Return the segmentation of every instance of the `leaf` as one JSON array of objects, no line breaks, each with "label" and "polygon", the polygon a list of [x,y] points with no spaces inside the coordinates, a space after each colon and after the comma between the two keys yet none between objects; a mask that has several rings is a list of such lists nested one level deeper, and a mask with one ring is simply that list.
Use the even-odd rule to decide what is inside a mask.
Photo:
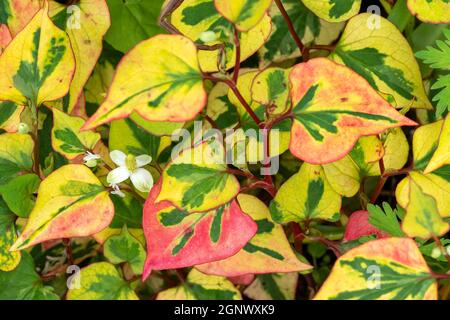
[{"label": "leaf", "polygon": [[449,224],[444,222],[439,213],[436,202],[432,196],[426,195],[414,180],[410,177],[409,182],[409,201],[406,210],[406,215],[402,225],[402,228],[409,237],[419,237],[423,239],[428,239],[432,237],[438,237],[448,232],[449,228]]},{"label": "leaf", "polygon": [[110,225],[110,228],[121,228],[125,225],[129,228],[142,228],[142,219],[143,205],[140,199],[128,192],[124,191],[125,197],[113,196],[111,198],[112,202],[113,200],[115,210],[114,217]]},{"label": "leaf", "polygon": [[[385,152],[383,158],[384,165],[385,167],[385,171],[393,171],[402,169],[408,161],[409,153],[409,143],[404,133],[401,128],[390,129],[387,133],[381,135]],[[377,168],[379,169],[379,165]]]},{"label": "leaf", "polygon": [[412,14],[416,16],[420,20],[429,23],[450,23],[450,2],[447,0],[407,0],[408,7]]},{"label": "leaf", "polygon": [[205,264],[198,265],[195,267],[203,273],[233,277],[248,274],[255,274],[281,272],[303,271],[311,268],[310,266],[300,261],[292,249],[281,225],[276,224],[270,216],[270,212],[264,203],[252,195],[240,194],[237,199],[242,211],[253,219],[258,226],[258,230],[251,240],[236,254],[223,260],[210,262]]},{"label": "leaf", "polygon": [[1,24],[1,21],[0,24],[0,54],[1,54],[10,42],[12,39],[8,26],[5,24]]},{"label": "leaf", "polygon": [[370,217],[368,211],[364,210],[360,210],[352,213],[349,218],[348,223],[347,223],[343,240],[347,242],[347,241],[351,241],[356,240],[362,237],[366,237],[374,235],[378,238],[382,238],[387,236],[386,233],[379,229],[375,226],[369,222]]},{"label": "leaf", "polygon": [[404,233],[402,230],[397,217],[401,217],[399,211],[403,209],[399,208],[393,210],[387,202],[383,202],[382,207],[371,204],[368,204],[367,208],[369,213],[368,222],[373,226],[381,230],[386,232],[390,235],[394,237],[403,237]]},{"label": "leaf", "polygon": [[416,56],[422,60],[431,67],[435,69],[442,69],[444,70],[450,66],[450,30],[442,30],[446,40],[437,40],[435,44],[437,48],[431,46],[427,46],[425,50],[420,51],[416,53]]},{"label": "leaf", "polygon": [[224,156],[224,149],[222,145],[216,141],[212,142],[203,142],[191,148],[185,149],[174,159],[167,166],[163,172],[161,177],[162,181],[161,191],[157,197],[156,202],[160,202],[166,200],[170,201],[174,205],[189,212],[207,211],[220,206],[231,201],[239,192],[240,186],[236,177],[231,174],[227,173],[227,168]]},{"label": "leaf", "polygon": [[304,163],[298,172],[284,183],[279,190],[277,194],[270,204],[270,210],[273,220],[279,223],[285,223],[293,221],[298,222],[308,221],[312,219],[320,219],[332,221],[336,221],[340,215],[341,199],[340,195],[333,190],[325,177],[324,171],[321,167]]},{"label": "leaf", "polygon": [[8,272],[0,271],[0,300],[59,300],[59,297],[55,293],[52,287],[44,286],[40,277],[36,272],[33,259],[30,254],[26,252],[22,252],[22,258],[19,265],[13,270]]},{"label": "leaf", "polygon": [[158,16],[164,0],[151,0],[153,1],[141,0],[129,1],[125,2],[120,0],[109,0],[107,1],[112,21],[111,27],[106,35],[105,40],[116,49],[125,53],[140,42],[157,34],[164,33],[164,29],[158,26]]},{"label": "leaf", "polygon": [[296,292],[298,277],[298,273],[293,272],[291,273],[267,274],[262,275],[258,275],[251,285],[245,289],[244,294],[251,299],[256,300],[294,300]]},{"label": "leaf", "polygon": [[51,174],[40,184],[36,204],[22,233],[10,250],[21,250],[47,240],[87,236],[97,233],[108,226],[114,216],[114,207],[108,193],[94,174],[85,165],[67,165],[58,169]]},{"label": "leaf", "polygon": [[172,122],[148,121],[134,112],[130,117],[131,120],[143,129],[153,135],[158,136],[171,136],[179,129],[183,128],[185,122]]},{"label": "leaf", "polygon": [[360,186],[364,179],[367,177],[380,175],[378,162],[383,156],[385,150],[381,141],[375,136],[369,136],[367,137],[361,137],[350,152],[343,158],[339,160],[322,166],[326,177],[333,189],[339,194],[348,197],[352,197],[360,190]]},{"label": "leaf", "polygon": [[[344,23],[331,23],[318,18],[315,14],[305,7],[301,1],[297,0],[283,0],[282,3],[292,22],[296,32],[304,44],[308,46],[314,43],[327,45],[332,43],[338,37],[344,26]],[[284,18],[275,3],[270,9],[269,13],[272,18],[272,31],[269,38],[259,52],[261,64],[265,66],[274,62],[281,62],[293,58],[301,56],[300,50],[289,32],[288,27]]]},{"label": "leaf", "polygon": [[435,122],[424,125],[416,129],[413,136],[413,148],[414,168],[422,171],[426,169],[437,148],[439,144],[439,139],[443,126],[444,120],[440,120]]},{"label": "leaf", "polygon": [[120,235],[115,235],[107,239],[104,245],[104,255],[111,263],[116,264],[120,264],[126,262],[131,266],[133,273],[137,275],[142,274],[144,266],[145,258],[145,251],[141,243],[131,235],[128,231],[126,227],[124,227]]},{"label": "leaf", "polygon": [[329,276],[314,298],[316,300],[345,300],[349,299],[366,300],[403,300],[407,299],[420,300],[437,300],[437,284],[430,274],[430,270],[415,243],[412,239],[404,238],[387,238],[367,242],[347,252],[337,260]]},{"label": "leaf", "polygon": [[52,148],[71,161],[87,152],[85,151],[92,151],[101,137],[98,133],[86,131],[87,132],[80,132],[80,128],[84,125],[85,121],[82,118],[70,116],[55,108],[53,108],[53,119],[54,123],[52,131]]},{"label": "leaf", "polygon": [[407,125],[415,125],[414,122],[403,116],[394,109],[376,93],[362,77],[346,67],[338,65],[325,58],[317,58],[295,66],[290,75],[292,101],[294,106],[293,111],[295,119],[291,132],[291,139],[290,150],[293,155],[307,162],[315,164],[324,164],[336,161],[344,157],[353,147],[359,137],[368,135],[379,134],[387,129]]},{"label": "leaf", "polygon": [[15,269],[21,260],[21,256],[20,252],[12,252],[9,250],[15,241],[17,237],[16,232],[15,222],[15,218],[14,214],[10,212],[5,202],[0,198],[0,279],[1,277],[1,272],[5,271],[9,272]]},{"label": "leaf", "polygon": [[0,134],[0,186],[23,172],[31,172],[33,164],[33,155],[34,143],[30,135],[14,133]]},{"label": "leaf", "polygon": [[2,129],[9,133],[13,133],[17,132],[19,127],[21,114],[24,109],[24,106],[19,106],[12,102],[8,101],[3,101],[5,102],[0,102],[0,129]]},{"label": "leaf", "polygon": [[[425,194],[435,199],[438,211],[443,218],[450,216],[450,204],[448,200],[450,195],[450,166],[447,165],[429,174],[425,174],[415,171],[410,172],[409,175],[420,188],[424,194]],[[396,192],[396,197],[397,201],[403,208],[407,207],[410,200],[410,182],[409,178],[405,178],[397,185]]]},{"label": "leaf", "polygon": [[219,13],[236,26],[239,31],[247,31],[254,27],[262,20],[270,6],[273,0],[261,0],[256,2],[251,0],[237,0],[233,1],[223,0],[214,0],[215,7]]},{"label": "leaf", "polygon": [[59,99],[67,93],[75,70],[75,63],[70,41],[66,33],[55,26],[48,16],[48,5],[46,4],[27,25],[11,42],[0,57],[0,69],[5,71],[0,74],[0,100],[8,100],[23,106],[29,102],[37,106],[44,102]]},{"label": "leaf", "polygon": [[156,121],[170,121],[179,122],[193,119],[206,104],[206,93],[203,87],[203,82],[197,59],[197,50],[194,44],[187,38],[177,35],[159,35],[142,42],[131,50],[121,61],[118,67],[106,99],[95,114],[89,119],[82,129],[87,130],[91,129],[114,120],[127,117],[135,111],[145,119]]},{"label": "leaf", "polygon": [[241,211],[236,201],[223,205],[212,211],[197,213],[189,213],[178,208],[168,201],[156,202],[161,188],[161,182],[154,186],[144,208],[144,230],[147,241],[147,259],[145,265],[143,279],[147,278],[152,269],[158,270],[175,269],[227,258],[237,253],[256,234],[257,226],[255,222]]},{"label": "leaf", "polygon": [[12,37],[15,37],[28,23],[33,17],[36,13],[40,9],[42,1],[40,0],[3,0],[0,6],[1,11],[0,18],[0,23],[7,24],[11,32]]},{"label": "leaf", "polygon": [[384,18],[377,16],[376,20],[380,22],[379,28],[369,23],[373,17],[368,12],[356,16],[349,21],[333,53],[330,57],[335,61],[346,65],[367,80],[369,84],[396,107],[405,107],[433,109],[428,99],[423,86],[422,79],[418,64],[407,41],[394,25]]},{"label": "leaf", "polygon": [[212,118],[221,129],[225,129],[230,127],[234,127],[239,121],[239,116],[237,112],[236,107],[230,100],[228,96],[229,89],[227,85],[223,83],[219,82],[213,87],[208,95],[207,115]]},{"label": "leaf", "polygon": [[274,68],[267,68],[256,75],[253,80],[252,87],[251,85],[252,100],[262,105],[273,105],[277,107],[277,111],[274,113],[279,113],[287,108],[287,104],[289,97],[289,93],[288,89],[289,85],[289,81],[288,77],[291,70],[290,69]]},{"label": "leaf", "polygon": [[305,6],[309,8],[312,11],[318,16],[323,19],[330,22],[338,22],[345,21],[354,16],[359,12],[361,5],[361,0],[302,0]]},{"label": "leaf", "polygon": [[[64,99],[63,104],[64,111],[71,113],[83,92],[83,88],[93,70],[102,51],[103,46],[102,42],[105,34],[110,26],[110,18],[108,12],[108,7],[105,0],[81,0],[76,4],[68,7],[60,4],[54,1],[51,2],[51,12],[53,22],[61,29],[66,31],[72,45],[74,55],[76,63],[76,68],[70,88],[69,95]],[[123,39],[128,39],[135,33],[133,32]]]},{"label": "leaf", "polygon": [[84,268],[82,268],[79,275],[81,287],[77,288],[69,289],[67,293],[67,300],[140,300],[135,293],[124,280],[116,269],[112,264],[105,262],[100,262],[98,263],[94,263]]},{"label": "leaf", "polygon": [[162,291],[157,296],[156,300],[242,300],[241,294],[230,281],[223,277],[217,276],[206,275],[195,269],[192,269],[188,275],[185,282],[180,286]]},{"label": "leaf", "polygon": [[156,160],[159,154],[161,143],[161,139],[148,133],[129,119],[115,120],[111,124],[109,140],[109,150],[119,150],[127,154],[131,154],[135,156],[146,154],[150,155],[154,159]]},{"label": "leaf", "polygon": [[450,164],[450,116],[447,116],[442,126],[439,137],[439,141],[437,146],[435,150],[424,171],[424,173],[429,173],[447,164]]},{"label": "leaf", "polygon": [[9,181],[4,185],[0,186],[0,193],[8,206],[11,210],[13,212],[20,217],[24,218],[28,217],[35,204],[35,199],[34,195],[37,191],[40,183],[40,179],[37,175],[33,174],[28,174],[24,175],[18,176]]},{"label": "leaf", "polygon": [[[219,44],[224,44],[225,51],[224,56],[224,68],[228,70],[234,67],[236,58],[235,47],[232,41],[233,29],[233,25],[218,13],[214,4],[214,0],[184,0],[170,16],[170,20],[174,27],[178,30],[185,36],[197,43],[212,46]],[[241,45],[241,62],[244,61],[255,53],[262,46],[269,36],[271,31],[271,20],[267,13],[256,26],[248,31],[240,33],[239,38]],[[205,72],[215,72],[219,70],[220,57],[221,57],[220,49],[214,50],[200,50],[198,56],[201,70]],[[203,42],[201,39],[203,33],[209,31],[214,32],[217,39],[216,41]]]}]

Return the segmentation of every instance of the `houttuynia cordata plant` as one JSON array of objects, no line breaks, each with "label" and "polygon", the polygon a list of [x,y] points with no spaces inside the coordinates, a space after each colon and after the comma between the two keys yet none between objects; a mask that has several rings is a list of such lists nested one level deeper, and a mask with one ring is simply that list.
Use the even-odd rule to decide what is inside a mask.
[{"label": "houttuynia cordata plant", "polygon": [[446,0],[396,0],[386,1],[336,0],[84,0],[72,1],[32,0],[0,0],[0,299],[140,300],[339,299],[450,299],[450,115],[450,2]]}]

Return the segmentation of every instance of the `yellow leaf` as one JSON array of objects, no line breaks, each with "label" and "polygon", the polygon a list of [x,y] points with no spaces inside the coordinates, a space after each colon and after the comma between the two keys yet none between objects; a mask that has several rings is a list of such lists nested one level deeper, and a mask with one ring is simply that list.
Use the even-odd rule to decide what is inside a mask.
[{"label": "yellow leaf", "polygon": [[447,116],[443,124],[439,137],[439,142],[437,148],[424,171],[424,173],[428,173],[433,171],[441,167],[446,164],[450,164],[450,116]]},{"label": "yellow leaf", "polygon": [[[394,105],[399,108],[405,107],[433,109],[425,92],[419,67],[412,50],[408,42],[394,25],[386,19],[380,16],[364,13],[356,16],[349,21],[334,51],[330,57],[335,61],[348,66],[367,80],[371,86],[389,101],[393,100]],[[372,23],[374,18],[376,23]]]},{"label": "yellow leaf", "polygon": [[228,20],[234,24],[239,31],[247,31],[252,28],[261,21],[271,4],[273,0],[261,0],[257,1],[251,0],[236,0],[232,1],[226,0],[214,0],[215,5],[218,11]]},{"label": "yellow leaf", "polygon": [[403,231],[410,237],[419,237],[423,239],[428,239],[432,237],[439,237],[446,233],[449,229],[449,224],[444,222],[439,214],[436,204],[436,202],[433,197],[425,194],[414,180],[410,177],[409,182],[409,201],[406,210],[406,215],[403,221],[402,226]]},{"label": "yellow leaf", "polygon": [[357,14],[359,12],[361,5],[361,0],[301,0],[305,5],[318,16],[323,19],[330,22],[338,22],[345,21]]},{"label": "yellow leaf", "polygon": [[67,93],[75,70],[75,63],[70,41],[66,33],[55,26],[48,16],[48,4],[38,12],[28,24],[11,42],[0,57],[0,100],[8,100],[24,106],[28,103],[38,106],[44,102],[59,99]]},{"label": "yellow leaf", "polygon": [[270,211],[274,220],[279,223],[286,223],[292,221],[301,222],[313,219],[321,219],[335,221],[339,218],[340,213],[341,201],[340,195],[333,190],[326,178],[322,167],[304,163],[298,172],[283,184],[279,190],[276,196],[270,205]]},{"label": "yellow leaf", "polygon": [[293,104],[294,122],[291,131],[290,151],[296,157],[307,162],[315,164],[324,164],[333,162],[342,158],[351,150],[358,139],[362,136],[372,135],[381,133],[390,128],[415,125],[415,123],[398,112],[377,94],[363,78],[349,68],[337,64],[325,58],[317,58],[295,66],[290,74],[291,90],[291,96]]},{"label": "yellow leaf", "polygon": [[437,283],[433,278],[429,269],[414,240],[407,238],[386,238],[367,242],[347,252],[337,260],[329,276],[316,295],[314,300],[423,300],[437,300]]},{"label": "yellow leaf", "polygon": [[42,242],[49,240],[64,238],[80,237],[92,235],[106,228],[112,220],[114,213],[114,207],[108,193],[94,174],[85,165],[65,165],[51,174],[39,185],[38,197],[34,208],[31,213],[24,229],[10,250],[21,250]]},{"label": "yellow leaf", "polygon": [[236,254],[226,259],[195,266],[197,269],[207,274],[220,275],[230,277],[238,276],[248,274],[253,274],[300,271],[308,270],[312,267],[300,261],[293,251],[281,225],[279,225],[272,220],[269,210],[263,202],[254,196],[245,194],[240,194],[237,199],[242,210],[254,220],[258,226],[258,230],[255,236],[249,241],[247,245]]},{"label": "yellow leaf", "polygon": [[438,24],[443,23],[450,23],[450,2],[446,0],[407,0],[408,7],[412,14],[416,16],[420,20],[429,23],[433,23]]},{"label": "yellow leaf", "polygon": [[114,120],[127,117],[135,111],[145,119],[155,121],[171,121],[180,122],[193,119],[205,105],[207,97],[203,85],[203,81],[197,59],[197,50],[194,44],[187,38],[177,35],[158,35],[142,42],[132,49],[121,61],[118,67],[106,99],[97,111],[88,121],[83,128],[83,130],[91,129]]}]

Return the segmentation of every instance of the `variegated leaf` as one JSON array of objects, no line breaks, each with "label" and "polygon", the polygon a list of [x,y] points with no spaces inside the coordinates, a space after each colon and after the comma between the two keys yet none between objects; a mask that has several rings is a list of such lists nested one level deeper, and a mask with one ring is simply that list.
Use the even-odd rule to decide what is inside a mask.
[{"label": "variegated leaf", "polygon": [[266,205],[260,200],[253,196],[244,194],[240,194],[237,199],[240,206],[244,213],[248,214],[258,225],[258,230],[252,239],[236,254],[226,259],[219,261],[215,261],[196,266],[197,269],[207,274],[221,275],[229,277],[241,276],[247,274],[263,274],[267,273],[301,271],[307,270],[312,267],[300,261],[292,249],[282,227],[273,221]]},{"label": "variegated leaf", "polygon": [[16,250],[21,250],[42,242],[54,239],[89,236],[100,231],[108,226],[114,216],[114,207],[108,193],[94,174],[85,165],[65,165],[51,174],[40,184],[36,204],[23,231],[11,249]]},{"label": "variegated leaf", "polygon": [[363,78],[345,66],[341,66],[325,58],[318,58],[296,65],[290,75],[292,101],[294,106],[293,111],[295,119],[291,132],[290,150],[293,155],[307,162],[315,164],[324,164],[336,161],[344,157],[353,147],[359,137],[381,133],[387,129],[407,125],[415,125],[415,123],[399,113],[377,94]]},{"label": "variegated leaf", "polygon": [[197,50],[194,44],[187,38],[177,35],[159,35],[142,42],[132,49],[121,61],[118,67],[106,99],[97,111],[82,128],[86,130],[91,129],[114,120],[127,117],[135,111],[147,120],[180,122],[193,119],[206,104],[206,93],[203,87],[203,82],[197,59]]},{"label": "variegated leaf", "polygon": [[323,19],[330,22],[338,22],[345,21],[357,14],[358,14],[361,6],[361,0],[301,0],[306,6],[318,16]]},{"label": "variegated leaf", "polygon": [[255,234],[257,230],[257,225],[252,219],[242,212],[237,202],[233,201],[209,212],[189,213],[176,207],[170,201],[155,202],[161,189],[161,182],[153,187],[144,209],[144,230],[147,240],[147,259],[145,264],[143,277],[147,278],[152,269],[159,270],[180,268],[227,258],[237,253]]},{"label": "variegated leaf", "polygon": [[446,0],[407,0],[408,7],[411,13],[421,20],[428,23],[433,23],[437,24],[450,23],[450,1]]},{"label": "variegated leaf", "polygon": [[39,11],[27,25],[11,42],[0,57],[0,69],[5,71],[0,74],[0,100],[6,100],[14,102],[20,105],[30,104],[37,106],[44,102],[59,99],[67,93],[75,70],[75,63],[70,41],[66,33],[55,26],[48,16],[48,6],[46,1],[45,7]]},{"label": "variegated leaf", "polygon": [[347,252],[338,259],[329,276],[315,297],[314,300],[329,300],[333,299],[342,300],[352,299],[357,300],[404,300],[408,299],[423,300],[437,300],[437,285],[431,274],[429,269],[414,240],[406,238],[387,238],[367,242]]},{"label": "variegated leaf", "polygon": [[431,104],[425,92],[419,67],[409,44],[394,24],[382,17],[376,16],[377,22],[373,23],[374,16],[369,13],[363,13],[351,19],[348,23],[331,57],[336,62],[345,64],[367,80],[371,86],[397,108],[407,107],[431,109]]},{"label": "variegated leaf", "polygon": [[230,281],[223,277],[218,276],[206,275],[195,269],[192,269],[183,285],[160,292],[157,296],[157,300],[242,300],[241,294]]},{"label": "variegated leaf", "polygon": [[248,0],[236,0],[232,1],[224,0],[214,0],[214,3],[219,13],[236,26],[239,31],[247,31],[256,26],[262,19],[269,8],[273,0],[262,0],[258,1]]},{"label": "variegated leaf", "polygon": [[293,221],[300,222],[308,221],[312,219],[321,219],[335,221],[340,217],[341,197],[330,185],[325,176],[323,169],[319,166],[304,163],[300,169],[300,171],[293,176],[282,185],[277,194],[270,204],[270,211],[273,219],[279,223],[285,223]]}]

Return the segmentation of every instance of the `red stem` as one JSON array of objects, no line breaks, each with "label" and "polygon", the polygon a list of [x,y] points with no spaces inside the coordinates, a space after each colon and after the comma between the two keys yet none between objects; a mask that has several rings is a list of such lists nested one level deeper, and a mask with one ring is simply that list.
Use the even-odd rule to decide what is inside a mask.
[{"label": "red stem", "polygon": [[233,78],[233,82],[236,83],[237,83],[239,75],[240,68],[241,50],[240,46],[239,33],[236,27],[234,29],[234,40],[236,55],[235,60],[235,64]]},{"label": "red stem", "polygon": [[281,1],[282,0],[275,0],[275,2],[279,10],[286,22],[290,33],[298,47],[303,57],[304,61],[307,61],[309,58],[309,49],[305,46],[304,45],[299,37],[296,32],[292,22]]}]

